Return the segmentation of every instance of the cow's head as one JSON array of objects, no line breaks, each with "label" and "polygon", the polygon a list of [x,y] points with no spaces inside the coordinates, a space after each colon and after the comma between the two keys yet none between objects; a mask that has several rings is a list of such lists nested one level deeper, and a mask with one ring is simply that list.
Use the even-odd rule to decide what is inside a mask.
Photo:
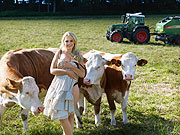
[{"label": "cow's head", "polygon": [[[11,96],[6,96],[7,99],[7,97],[9,98],[9,101],[8,100],[8,99],[4,100],[6,104],[6,102],[13,102],[14,102],[21,106],[24,109],[30,110],[33,114],[37,114],[43,111],[44,108],[41,103],[39,97],[38,99],[39,89],[36,83],[34,78],[30,76],[26,76],[28,77],[23,77],[23,79],[19,81],[16,81],[8,79],[7,80],[9,83],[9,89],[8,91]],[[17,90],[17,92],[14,91]]]},{"label": "cow's head", "polygon": [[103,58],[102,57],[100,54],[94,54],[93,52],[91,56],[90,54],[87,58],[86,56],[87,61],[85,65],[86,67],[86,71],[87,69],[86,75],[84,79],[84,83],[88,85],[95,84],[100,84],[100,81],[104,73],[104,66],[107,62],[108,61]]},{"label": "cow's head", "polygon": [[130,52],[129,52],[125,54],[124,54],[120,60],[120,61],[119,65],[120,64],[122,68],[123,80],[133,80],[134,78],[134,76],[136,69],[137,64],[139,66],[143,66],[147,64],[148,63],[147,60],[143,59],[138,60],[135,54],[134,54]]}]

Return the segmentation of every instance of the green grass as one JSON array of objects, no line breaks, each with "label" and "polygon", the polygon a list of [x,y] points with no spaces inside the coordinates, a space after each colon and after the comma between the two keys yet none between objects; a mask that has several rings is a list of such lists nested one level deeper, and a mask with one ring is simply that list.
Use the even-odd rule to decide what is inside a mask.
[{"label": "green grass", "polygon": [[[180,58],[180,47],[178,46],[169,44],[165,45],[161,42],[156,42],[152,36],[149,43],[145,45],[130,43],[127,39],[122,43],[114,43],[107,41],[105,35],[109,25],[120,23],[120,16],[75,16],[52,17],[45,16],[47,17],[29,17],[7,18],[0,18],[0,57],[9,50],[21,48],[41,48],[58,47],[62,36],[67,31],[71,31],[75,33],[78,39],[78,48],[82,51],[86,52],[92,49],[94,49],[111,53],[121,53],[132,52],[136,54],[139,59],[143,58],[148,60],[148,64],[143,67],[137,67],[135,78],[130,89],[130,93],[128,103],[128,109],[127,109],[129,121],[129,125],[123,125],[122,120],[122,115],[121,106],[116,103],[117,109],[116,116],[117,126],[110,126],[110,112],[105,95],[103,95],[102,105],[103,113],[101,116],[102,125],[97,128],[94,124],[94,114],[92,105],[88,103],[88,113],[83,117],[84,127],[83,129],[74,129],[74,135],[152,135],[180,135]],[[57,135],[62,134],[62,130],[59,121],[57,120],[52,121],[42,114],[38,116],[32,116],[30,113],[29,120],[29,130],[24,134],[31,135]],[[19,115],[20,107],[16,105],[13,107],[8,109],[4,117],[0,134],[3,135],[21,135],[23,126]],[[160,20],[168,15],[146,15],[145,21],[147,25],[152,28]]]}]

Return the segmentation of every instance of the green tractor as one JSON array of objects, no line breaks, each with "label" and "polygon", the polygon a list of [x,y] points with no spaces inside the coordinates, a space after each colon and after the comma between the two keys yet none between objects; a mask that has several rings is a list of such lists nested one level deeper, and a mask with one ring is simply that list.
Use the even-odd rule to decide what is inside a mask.
[{"label": "green tractor", "polygon": [[180,16],[177,16],[173,17],[167,17],[159,22],[159,23],[156,24],[156,28],[155,33],[151,33],[154,35],[156,35],[155,40],[157,41],[159,40],[164,42],[165,44],[170,43],[180,45]]},{"label": "green tractor", "polygon": [[144,25],[144,18],[145,16],[140,13],[130,14],[131,13],[126,13],[126,15],[122,15],[122,24],[116,24],[111,26],[107,32],[106,35],[107,40],[110,40],[112,42],[117,42],[121,43],[123,40],[123,38],[127,38],[129,40],[135,42],[133,43],[138,43],[142,44],[147,43],[150,39],[150,32],[149,27]]}]

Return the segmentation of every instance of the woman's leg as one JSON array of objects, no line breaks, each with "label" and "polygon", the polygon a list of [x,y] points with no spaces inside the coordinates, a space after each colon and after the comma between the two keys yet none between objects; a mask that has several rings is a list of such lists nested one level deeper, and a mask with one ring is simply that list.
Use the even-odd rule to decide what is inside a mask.
[{"label": "woman's leg", "polygon": [[78,100],[79,100],[79,94],[80,96],[79,92],[79,88],[78,85],[76,85],[72,88],[72,92],[74,99],[74,107],[76,108]]},{"label": "woman's leg", "polygon": [[73,135],[72,128],[72,127],[69,121],[69,118],[65,119],[60,120],[61,125],[63,129],[63,135]]},{"label": "woman's leg", "polygon": [[72,114],[70,114],[68,118],[69,122],[71,126],[72,132],[73,134],[74,122],[74,113]]},{"label": "woman's leg", "polygon": [[[74,99],[74,109],[76,109],[78,100],[79,100],[79,89],[78,85],[76,85],[72,88],[72,92]],[[72,132],[73,131],[74,125],[74,114],[70,114],[69,118],[68,118],[72,128]]]}]

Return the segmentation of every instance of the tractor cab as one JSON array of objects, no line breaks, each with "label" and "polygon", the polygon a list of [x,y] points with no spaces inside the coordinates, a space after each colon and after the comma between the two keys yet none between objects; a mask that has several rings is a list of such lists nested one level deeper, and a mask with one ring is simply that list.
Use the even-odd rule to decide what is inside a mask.
[{"label": "tractor cab", "polygon": [[127,13],[125,14],[127,15],[122,15],[121,17],[122,23],[128,24],[132,22],[133,23],[137,25],[144,25],[144,18],[145,16],[144,15],[140,15],[140,13],[133,14]]},{"label": "tractor cab", "polygon": [[140,15],[140,13],[131,14],[127,13],[126,12],[126,16],[124,17],[126,17],[125,22],[126,20],[125,24],[126,22],[128,29],[128,31],[133,31],[134,28],[138,25],[144,25],[144,18],[145,16],[144,15]]}]

